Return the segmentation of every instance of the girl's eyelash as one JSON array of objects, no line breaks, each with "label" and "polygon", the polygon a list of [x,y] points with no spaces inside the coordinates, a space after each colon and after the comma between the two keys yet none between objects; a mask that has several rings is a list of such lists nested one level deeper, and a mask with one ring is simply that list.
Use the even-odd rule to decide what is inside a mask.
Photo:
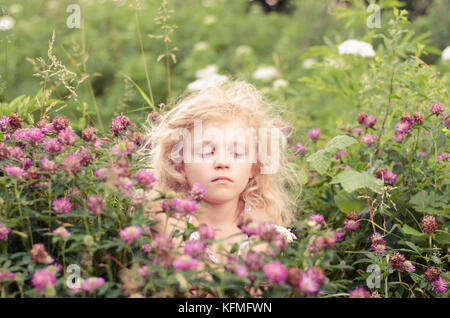
[{"label": "girl's eyelash", "polygon": [[[210,151],[208,152],[203,153],[200,155],[204,156],[208,155],[212,153],[212,151]],[[239,153],[234,153],[234,155],[236,155],[240,157],[241,156],[243,156],[243,154]]]}]

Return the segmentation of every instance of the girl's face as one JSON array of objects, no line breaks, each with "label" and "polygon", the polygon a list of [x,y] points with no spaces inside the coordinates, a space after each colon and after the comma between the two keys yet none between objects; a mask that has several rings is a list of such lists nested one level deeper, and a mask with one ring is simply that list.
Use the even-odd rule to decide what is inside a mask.
[{"label": "girl's face", "polygon": [[[192,130],[191,134],[194,138],[191,151],[193,160],[189,162],[184,161],[180,172],[185,176],[190,188],[196,181],[205,187],[206,191],[204,198],[205,202],[218,204],[224,202],[234,199],[243,192],[249,181],[255,175],[256,163],[253,163],[254,154],[250,150],[252,146],[250,137],[243,132],[248,131],[246,125],[229,121],[221,123],[209,121],[202,123],[202,138],[195,139],[195,134]],[[222,177],[225,179],[217,179]]]}]

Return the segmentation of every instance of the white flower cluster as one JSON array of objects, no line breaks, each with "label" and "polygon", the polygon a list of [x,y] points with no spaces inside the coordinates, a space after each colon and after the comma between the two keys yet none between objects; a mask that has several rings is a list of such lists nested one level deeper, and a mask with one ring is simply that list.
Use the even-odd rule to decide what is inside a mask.
[{"label": "white flower cluster", "polygon": [[447,46],[442,52],[442,60],[450,60],[450,46]]},{"label": "white flower cluster", "polygon": [[306,69],[310,69],[316,64],[316,60],[312,58],[308,58],[302,61],[302,67]]},{"label": "white flower cluster", "polygon": [[283,88],[289,86],[289,82],[283,79],[278,79],[273,82],[273,88],[276,89]]},{"label": "white flower cluster", "polygon": [[209,15],[204,18],[203,22],[205,25],[209,25],[214,24],[217,20],[216,16],[212,15]]},{"label": "white flower cluster", "polygon": [[253,73],[253,77],[254,79],[268,81],[273,79],[278,76],[278,71],[275,67],[271,66],[261,66]]},{"label": "white flower cluster", "polygon": [[200,42],[199,42],[194,45],[193,50],[194,51],[204,51],[209,49],[209,44],[206,42],[202,42],[204,41]]},{"label": "white flower cluster", "polygon": [[274,225],[275,229],[279,232],[280,236],[285,238],[286,239],[288,243],[290,243],[294,240],[297,239],[296,235],[291,232],[291,231],[284,227],[279,225]]},{"label": "white flower cluster", "polygon": [[339,54],[343,55],[345,54],[358,55],[364,57],[371,57],[375,56],[375,52],[371,44],[366,42],[351,39],[344,42],[339,45],[338,50]]},{"label": "white flower cluster", "polygon": [[15,22],[13,18],[9,16],[3,16],[1,17],[0,18],[0,31],[4,31],[12,29],[14,26]]},{"label": "white flower cluster", "polygon": [[253,51],[252,47],[251,47],[247,45],[241,45],[237,47],[235,53],[238,56],[242,56],[251,54]]},{"label": "white flower cluster", "polygon": [[197,79],[189,84],[187,88],[190,90],[199,90],[215,86],[218,86],[224,83],[228,80],[228,76],[217,74],[218,69],[218,65],[210,65],[202,69],[197,71],[195,75]]}]

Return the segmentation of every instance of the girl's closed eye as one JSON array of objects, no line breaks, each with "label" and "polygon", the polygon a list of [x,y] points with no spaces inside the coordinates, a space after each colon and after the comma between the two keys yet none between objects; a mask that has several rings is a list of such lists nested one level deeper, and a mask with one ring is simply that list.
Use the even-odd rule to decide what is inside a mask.
[{"label": "girl's closed eye", "polygon": [[208,157],[215,153],[214,152],[215,148],[207,147],[202,150],[200,155],[203,157]]},{"label": "girl's closed eye", "polygon": [[[215,149],[205,149],[207,150],[203,150],[201,154],[202,157],[208,157],[212,156],[215,152]],[[243,153],[238,151],[239,152],[235,152],[231,153],[234,157],[240,158],[244,155]]]},{"label": "girl's closed eye", "polygon": [[214,153],[214,151],[205,151],[207,152],[203,152],[202,155],[204,157],[208,157]]},{"label": "girl's closed eye", "polygon": [[[208,151],[203,153],[202,154],[203,157],[208,157],[214,154],[214,151]],[[243,156],[243,154],[239,153],[233,153],[234,156],[239,158]]]}]

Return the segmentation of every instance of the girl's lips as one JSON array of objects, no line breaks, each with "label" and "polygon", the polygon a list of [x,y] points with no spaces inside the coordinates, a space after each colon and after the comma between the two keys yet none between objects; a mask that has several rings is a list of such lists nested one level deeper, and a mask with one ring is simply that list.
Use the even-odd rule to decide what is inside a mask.
[{"label": "girl's lips", "polygon": [[232,182],[231,179],[223,177],[218,177],[220,178],[213,179],[212,182]]}]

